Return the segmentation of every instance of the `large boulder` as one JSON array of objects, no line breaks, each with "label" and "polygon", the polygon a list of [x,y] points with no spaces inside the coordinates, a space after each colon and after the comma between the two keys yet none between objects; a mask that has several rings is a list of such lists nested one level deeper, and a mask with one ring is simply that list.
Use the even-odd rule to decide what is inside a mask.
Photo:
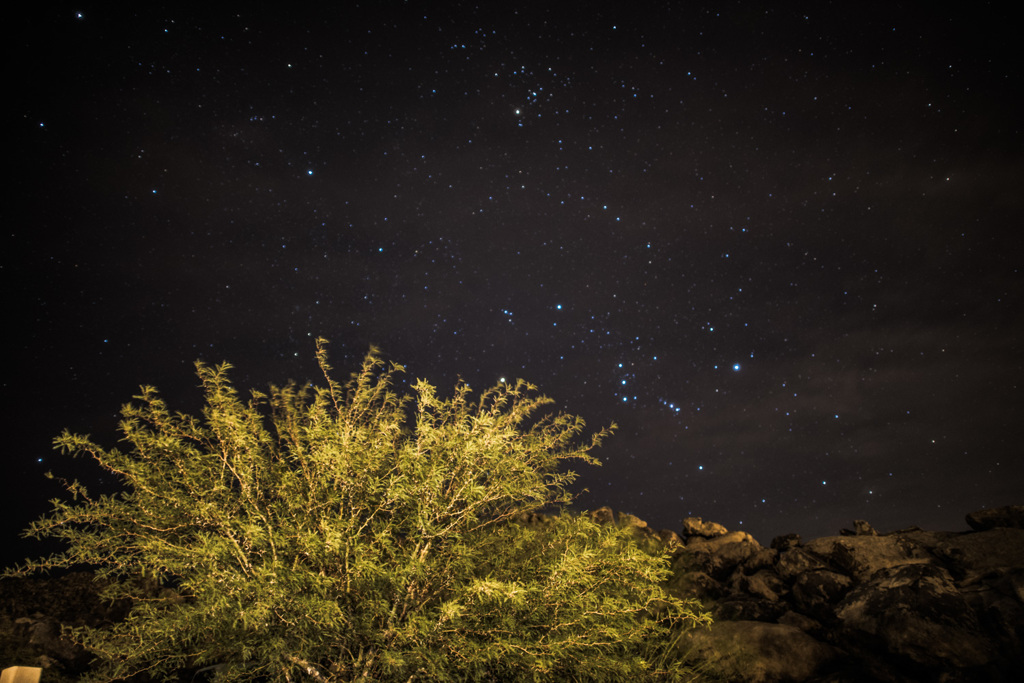
[{"label": "large boulder", "polygon": [[853,586],[853,580],[846,575],[827,570],[815,570],[800,575],[792,583],[792,605],[802,613],[820,620],[830,620],[834,618],[834,608]]},{"label": "large boulder", "polygon": [[665,548],[671,552],[675,551],[685,546],[685,542],[683,540],[675,531],[668,529],[663,529],[658,532],[658,536]]},{"label": "large boulder", "polygon": [[744,620],[775,623],[787,610],[785,603],[754,597],[750,597],[739,594],[730,594],[717,601],[704,601],[704,606],[711,614],[715,622]]},{"label": "large boulder", "polygon": [[731,587],[733,593],[739,593],[782,603],[782,598],[788,591],[787,585],[774,571],[762,570],[750,575],[737,571],[732,578]]},{"label": "large boulder", "polygon": [[791,581],[801,574],[812,571],[829,569],[828,565],[819,557],[810,553],[802,547],[790,547],[789,549],[781,551],[775,569],[778,575],[787,581]]},{"label": "large boulder", "polygon": [[982,626],[997,646],[1004,660],[1018,663],[1019,669],[1024,670],[1024,568],[1016,568],[1009,571],[1004,575],[961,588],[961,593],[979,618]]},{"label": "large boulder", "polygon": [[880,536],[874,535],[856,535],[827,537],[812,540],[804,546],[805,550],[824,559],[833,567],[853,577],[859,581],[866,581],[874,574],[882,569],[907,564],[929,563],[933,558],[930,552],[920,545],[899,535]]},{"label": "large boulder", "polygon": [[729,589],[702,571],[674,571],[667,584],[666,588],[675,595],[685,598],[697,598],[703,600],[719,598],[729,594]]},{"label": "large boulder", "polygon": [[745,560],[744,560],[739,568],[745,574],[754,574],[766,569],[772,569],[778,561],[779,556],[779,552],[772,548],[759,547]]},{"label": "large boulder", "polygon": [[1024,506],[1004,506],[997,508],[991,508],[979,510],[966,515],[966,522],[974,531],[985,531],[996,528],[1003,528],[1024,529]]},{"label": "large boulder", "polygon": [[959,592],[951,575],[941,567],[924,564],[906,564],[880,569],[870,581],[850,591],[838,606],[836,613],[841,625],[841,638],[868,651],[876,651],[879,647],[889,654],[918,665],[940,670],[975,669],[989,664],[995,656],[991,640],[983,631],[976,614]]},{"label": "large boulder", "polygon": [[791,533],[774,537],[770,543],[770,547],[780,552],[793,548],[801,546],[802,542],[801,534]]},{"label": "large boulder", "polygon": [[763,550],[759,543],[747,532],[734,531],[713,538],[691,537],[688,541],[686,547],[702,570],[717,579],[727,578],[737,567]]},{"label": "large boulder", "polygon": [[773,683],[785,681],[806,681],[812,679],[835,655],[834,648],[821,643],[794,626],[745,620],[716,622],[709,631],[701,630],[692,633],[681,641],[680,648],[684,651],[690,647],[693,654],[726,680],[741,683]]},{"label": "large boulder", "polygon": [[720,524],[713,522],[704,522],[701,517],[688,517],[682,521],[682,535],[687,537],[696,536],[710,538],[727,534],[728,530]]},{"label": "large boulder", "polygon": [[998,527],[985,531],[965,534],[949,537],[938,543],[934,552],[944,560],[954,576],[963,585],[969,585],[986,577],[1001,575],[1009,568],[1024,568],[1024,529]]}]

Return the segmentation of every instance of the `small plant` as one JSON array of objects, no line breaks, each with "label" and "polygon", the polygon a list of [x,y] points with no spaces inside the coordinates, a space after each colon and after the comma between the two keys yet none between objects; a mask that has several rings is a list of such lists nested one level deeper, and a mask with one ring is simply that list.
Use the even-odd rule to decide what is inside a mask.
[{"label": "small plant", "polygon": [[180,669],[216,666],[216,680],[330,681],[613,680],[681,677],[688,669],[673,654],[674,634],[711,621],[696,602],[674,598],[662,589],[670,571],[666,557],[642,552],[627,531],[593,522],[587,515],[555,515],[548,524],[522,523],[531,512],[571,503],[569,460],[598,464],[588,452],[615,428],[600,431],[584,446],[575,444],[585,425],[580,417],[540,412],[552,402],[523,381],[493,386],[474,400],[467,384],[459,383],[450,399],[439,398],[434,387],[421,379],[413,385],[414,396],[399,397],[392,388],[399,365],[386,366],[372,349],[346,386],[332,379],[324,340],[317,340],[317,357],[327,383],[323,389],[289,383],[243,400],[227,379],[229,365],[195,365],[207,400],[201,418],[170,411],[153,387],[143,387],[137,403],[124,406],[120,426],[126,450],[104,449],[83,436],[65,433],[54,441],[63,453],[87,454],[124,484],[122,493],[94,498],[79,482],[65,483],[71,499],[54,501],[53,513],[31,524],[27,536],[57,538],[68,544],[66,552],[33,561],[9,574],[87,564],[106,582],[105,598],[132,600],[127,619],[104,629],[80,628],[73,635],[104,662],[96,680],[146,673],[158,678],[175,676]]}]

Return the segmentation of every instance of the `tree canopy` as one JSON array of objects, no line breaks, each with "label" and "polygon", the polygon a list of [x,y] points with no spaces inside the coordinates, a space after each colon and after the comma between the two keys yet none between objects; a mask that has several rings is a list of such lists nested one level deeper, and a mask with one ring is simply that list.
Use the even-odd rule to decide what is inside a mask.
[{"label": "tree canopy", "polygon": [[698,604],[670,596],[662,587],[670,572],[667,557],[640,549],[629,532],[579,514],[553,514],[543,523],[529,522],[532,513],[571,503],[569,461],[599,464],[589,453],[615,426],[578,443],[585,423],[577,416],[545,412],[552,402],[527,382],[501,383],[475,397],[463,381],[445,399],[424,379],[412,384],[413,395],[400,396],[393,387],[401,366],[385,363],[373,349],[346,385],[333,380],[323,339],[317,341],[317,358],[327,384],[323,387],[290,383],[243,399],[227,378],[230,365],[195,364],[206,399],[201,417],[172,412],[151,386],[122,409],[123,448],[104,449],[86,437],[65,432],[54,441],[62,452],[88,455],[124,484],[121,493],[93,497],[78,481],[65,483],[70,499],[53,501],[53,512],[32,524],[26,534],[64,540],[67,551],[30,562],[9,574],[83,565],[94,567],[108,599],[130,599],[128,618],[104,628],[79,628],[74,636],[105,663],[97,678],[127,676],[142,672],[169,677],[186,668],[217,664],[219,680],[329,681],[624,680],[634,677],[679,679],[688,669],[672,653],[672,635],[710,622]]}]

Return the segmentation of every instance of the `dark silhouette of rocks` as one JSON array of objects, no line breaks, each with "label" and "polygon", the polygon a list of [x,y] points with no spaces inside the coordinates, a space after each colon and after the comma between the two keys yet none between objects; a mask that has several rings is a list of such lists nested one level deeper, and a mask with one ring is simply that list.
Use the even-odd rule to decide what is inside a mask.
[{"label": "dark silhouette of rocks", "polygon": [[756,682],[781,681],[880,681],[900,683],[915,681],[1018,681],[1024,668],[1024,505],[969,513],[967,520],[974,532],[928,532],[915,527],[882,535],[861,519],[850,530],[804,543],[798,535],[777,536],[766,549],[745,532],[729,532],[723,526],[694,518],[685,520],[682,534],[664,531],[658,534],[619,515],[618,524],[635,527],[638,536],[673,540],[674,574],[669,588],[680,595],[699,597],[717,619],[710,631],[697,633],[684,645],[715,664],[728,680]]},{"label": "dark silhouette of rocks", "polygon": [[100,588],[91,572],[74,572],[56,576],[40,576],[24,578],[6,578],[0,581],[0,668],[11,666],[25,666],[42,667],[41,683],[60,683],[77,680],[90,666],[92,656],[73,642],[64,631],[69,628],[85,625],[96,626],[121,620],[126,613],[127,605],[111,605],[99,599]]},{"label": "dark silhouette of rocks", "polygon": [[966,515],[966,521],[971,528],[976,531],[984,531],[996,528],[1014,528],[1019,529],[1024,528],[1024,506],[1006,506],[998,508],[984,509]]},{"label": "dark silhouette of rocks", "polygon": [[[692,633],[679,647],[707,663],[725,680],[755,683],[781,681],[914,683],[919,682],[1018,681],[1024,668],[1024,506],[1010,506],[967,514],[970,532],[930,532],[914,527],[881,535],[864,520],[854,521],[852,529],[804,543],[798,534],[778,536],[766,548],[748,534],[697,518],[684,519],[683,529],[655,531],[637,517],[603,508],[589,513],[594,520],[631,529],[646,548],[671,553],[674,573],[667,588],[679,595],[699,597],[716,618],[711,630]],[[75,680],[89,665],[89,656],[61,634],[61,626],[94,625],[120,619],[126,606],[109,606],[99,602],[92,574],[80,573],[57,577],[0,580],[0,666],[42,666],[44,683]],[[543,523],[546,516],[535,514],[520,522]]]}]

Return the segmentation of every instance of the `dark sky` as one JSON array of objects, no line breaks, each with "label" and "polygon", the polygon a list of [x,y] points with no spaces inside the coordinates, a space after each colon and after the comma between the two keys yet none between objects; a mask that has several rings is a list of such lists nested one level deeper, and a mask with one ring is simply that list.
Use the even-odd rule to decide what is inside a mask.
[{"label": "dark sky", "polygon": [[14,146],[2,252],[7,318],[5,552],[24,554],[13,538],[58,489],[41,475],[49,470],[95,482],[95,470],[53,453],[49,442],[64,426],[114,445],[117,410],[144,384],[156,385],[177,409],[199,408],[193,360],[231,361],[239,388],[317,378],[313,339],[329,337],[334,365],[344,377],[371,346],[447,391],[460,375],[478,390],[513,376],[525,378],[596,428],[616,420],[620,432],[597,452],[604,467],[581,470],[581,507],[611,506],[671,529],[692,514],[752,533],[765,544],[779,534],[828,535],[862,517],[883,531],[908,526],[958,530],[971,509],[1024,502],[1022,391],[1024,160],[1021,72],[1015,31],[990,2],[965,5],[945,14],[894,3],[524,3],[370,2],[318,10],[187,11],[150,2],[138,10],[48,4],[8,23],[9,140]]}]

